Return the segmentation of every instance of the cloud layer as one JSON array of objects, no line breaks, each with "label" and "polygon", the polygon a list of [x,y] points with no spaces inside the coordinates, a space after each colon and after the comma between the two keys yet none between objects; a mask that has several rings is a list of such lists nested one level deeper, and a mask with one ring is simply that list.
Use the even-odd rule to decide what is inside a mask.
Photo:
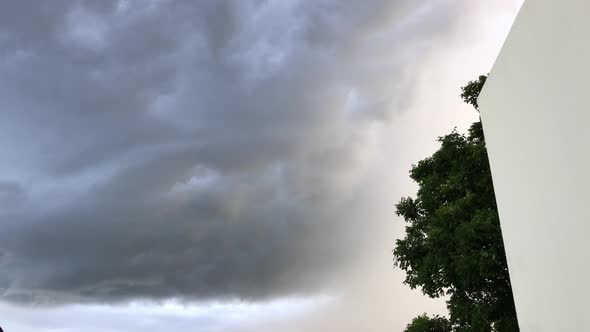
[{"label": "cloud layer", "polygon": [[367,184],[375,182],[371,167],[381,157],[374,147],[375,131],[405,109],[414,93],[415,72],[431,50],[456,33],[455,18],[466,4],[452,1],[371,0],[367,1],[317,0],[253,1],[6,1],[0,5],[0,163],[0,295],[3,300],[29,303],[102,302],[174,298],[190,300],[229,299],[259,300],[324,291],[344,272],[344,267],[362,258],[373,234],[370,213],[376,194]]}]

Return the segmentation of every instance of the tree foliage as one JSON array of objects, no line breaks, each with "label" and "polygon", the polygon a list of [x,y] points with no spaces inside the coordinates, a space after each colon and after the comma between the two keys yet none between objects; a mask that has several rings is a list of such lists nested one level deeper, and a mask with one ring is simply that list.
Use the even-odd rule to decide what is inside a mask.
[{"label": "tree foliage", "polygon": [[477,80],[471,81],[464,87],[462,88],[462,92],[461,96],[463,101],[473,106],[477,110],[479,111],[479,105],[477,99],[487,79],[488,76],[480,75]]},{"label": "tree foliage", "polygon": [[452,327],[448,319],[439,316],[435,316],[431,318],[424,314],[413,319],[411,323],[407,326],[404,332],[446,332],[451,331]]},{"label": "tree foliage", "polygon": [[[442,146],[435,153],[412,167],[410,177],[419,184],[419,189],[415,198],[410,197],[402,198],[396,206],[398,215],[403,217],[407,223],[405,238],[397,240],[394,255],[395,264],[407,272],[405,282],[412,288],[421,288],[424,294],[434,298],[446,296],[453,331],[493,332],[506,332],[519,331],[500,227],[492,180],[481,122],[475,122],[466,136],[455,131],[438,139]],[[463,100],[477,107],[477,97],[485,80],[484,76],[475,83],[471,81],[464,90]]]}]

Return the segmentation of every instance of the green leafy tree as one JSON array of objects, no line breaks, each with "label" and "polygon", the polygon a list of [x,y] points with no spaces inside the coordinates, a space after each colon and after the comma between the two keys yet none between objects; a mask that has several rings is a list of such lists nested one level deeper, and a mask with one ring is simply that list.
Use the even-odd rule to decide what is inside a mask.
[{"label": "green leafy tree", "polygon": [[448,319],[439,316],[435,316],[431,318],[424,314],[415,318],[406,328],[403,332],[448,332],[452,331],[451,324]]},{"label": "green leafy tree", "polygon": [[479,111],[479,107],[477,99],[488,77],[482,74],[477,80],[471,81],[464,87],[462,88],[462,92],[461,96],[463,101],[473,106],[477,110]]},{"label": "green leafy tree", "polygon": [[[412,167],[410,177],[419,184],[419,189],[415,198],[409,197],[403,198],[396,206],[398,215],[403,217],[407,223],[405,238],[397,240],[394,255],[394,264],[407,272],[405,282],[412,288],[421,288],[424,294],[434,298],[446,296],[453,331],[492,332],[507,332],[518,331],[518,327],[491,175],[481,122],[475,122],[466,136],[455,131],[438,139],[442,146],[435,153]],[[463,90],[463,99],[477,108],[477,98],[485,80],[484,76],[477,81],[471,82]]]}]

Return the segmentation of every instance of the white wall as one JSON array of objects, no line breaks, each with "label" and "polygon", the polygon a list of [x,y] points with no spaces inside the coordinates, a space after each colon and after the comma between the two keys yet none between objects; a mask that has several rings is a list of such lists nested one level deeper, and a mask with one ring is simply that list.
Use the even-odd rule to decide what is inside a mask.
[{"label": "white wall", "polygon": [[587,102],[590,92],[590,0],[529,0],[525,4],[501,53],[480,98],[481,111],[489,152],[500,216],[519,320],[523,332],[590,331],[590,106]]}]

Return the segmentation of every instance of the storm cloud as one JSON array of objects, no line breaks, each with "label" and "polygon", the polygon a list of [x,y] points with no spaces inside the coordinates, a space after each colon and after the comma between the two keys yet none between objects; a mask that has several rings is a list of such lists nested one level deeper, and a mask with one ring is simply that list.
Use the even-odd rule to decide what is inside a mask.
[{"label": "storm cloud", "polygon": [[434,47],[456,33],[455,18],[464,4],[459,1],[324,0],[248,1],[4,1],[0,6],[0,299],[28,303],[104,302],[175,298],[190,300],[229,299],[260,300],[325,291],[345,271],[342,267],[362,258],[373,233],[368,215],[375,197],[368,180],[380,152],[371,149],[378,128],[405,111],[414,93],[412,88],[416,70]]}]

